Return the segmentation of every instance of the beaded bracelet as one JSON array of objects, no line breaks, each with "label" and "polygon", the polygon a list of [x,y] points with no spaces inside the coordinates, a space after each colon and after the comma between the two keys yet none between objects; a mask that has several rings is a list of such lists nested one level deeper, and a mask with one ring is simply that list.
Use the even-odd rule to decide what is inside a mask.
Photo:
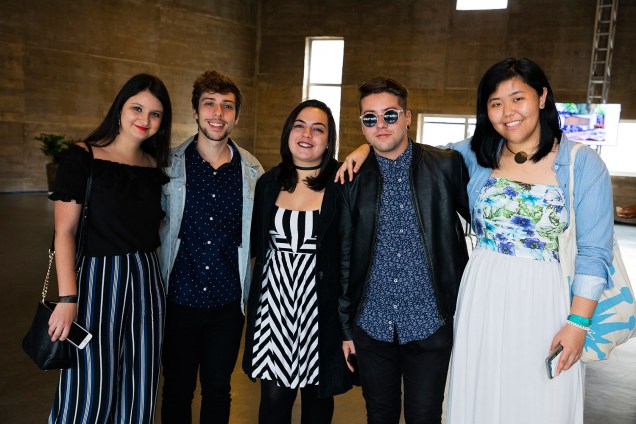
[{"label": "beaded bracelet", "polygon": [[569,320],[567,320],[566,323],[570,325],[585,331],[588,332],[590,329],[590,327],[581,325],[573,322]]},{"label": "beaded bracelet", "polygon": [[584,317],[578,315],[570,314],[567,319],[569,321],[573,323],[578,324],[585,327],[590,327],[592,323],[592,318],[588,318]]},{"label": "beaded bracelet", "polygon": [[67,296],[62,296],[58,297],[57,302],[58,303],[77,303],[78,301],[78,296],[76,295],[69,295]]}]

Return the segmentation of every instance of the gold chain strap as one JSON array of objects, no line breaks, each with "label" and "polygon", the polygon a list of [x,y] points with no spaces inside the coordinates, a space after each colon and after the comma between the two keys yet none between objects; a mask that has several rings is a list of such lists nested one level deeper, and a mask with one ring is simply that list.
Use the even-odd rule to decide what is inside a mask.
[{"label": "gold chain strap", "polygon": [[50,278],[50,274],[54,257],[55,253],[53,250],[49,249],[49,260],[47,272],[45,277],[44,284],[42,292],[42,302],[44,302],[45,301],[48,290],[49,282]]}]

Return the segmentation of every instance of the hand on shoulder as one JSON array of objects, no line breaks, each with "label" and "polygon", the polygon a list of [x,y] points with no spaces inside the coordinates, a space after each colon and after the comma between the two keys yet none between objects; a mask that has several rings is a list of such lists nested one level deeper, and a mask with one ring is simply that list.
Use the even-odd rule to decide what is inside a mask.
[{"label": "hand on shoulder", "polygon": [[349,181],[353,181],[354,174],[358,172],[361,166],[367,158],[370,153],[370,147],[367,143],[360,146],[346,157],[336,174],[334,181],[343,184],[345,184],[347,173],[349,177]]}]

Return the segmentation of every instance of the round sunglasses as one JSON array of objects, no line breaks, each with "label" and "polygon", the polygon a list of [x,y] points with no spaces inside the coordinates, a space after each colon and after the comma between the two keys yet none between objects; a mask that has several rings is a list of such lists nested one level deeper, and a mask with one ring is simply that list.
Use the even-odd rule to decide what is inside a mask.
[{"label": "round sunglasses", "polygon": [[[400,112],[404,113],[405,110],[388,109],[382,116],[386,124],[394,124],[398,121]],[[367,113],[359,117],[363,125],[369,128],[374,127],[377,123],[379,118],[377,114],[371,113]]]}]

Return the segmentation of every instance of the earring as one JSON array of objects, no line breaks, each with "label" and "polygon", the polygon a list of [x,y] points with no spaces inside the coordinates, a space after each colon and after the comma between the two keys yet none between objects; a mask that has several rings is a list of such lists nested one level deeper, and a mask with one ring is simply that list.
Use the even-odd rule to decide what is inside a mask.
[{"label": "earring", "polygon": [[546,104],[540,104],[540,109],[544,109],[545,105]]}]

